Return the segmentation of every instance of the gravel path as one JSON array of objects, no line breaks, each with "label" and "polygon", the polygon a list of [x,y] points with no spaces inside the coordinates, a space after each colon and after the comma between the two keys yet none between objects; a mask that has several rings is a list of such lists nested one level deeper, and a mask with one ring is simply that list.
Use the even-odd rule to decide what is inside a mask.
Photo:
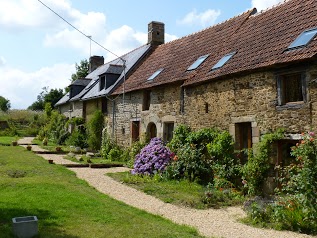
[{"label": "gravel path", "polygon": [[[120,172],[127,171],[127,168],[114,168],[102,169],[80,168],[70,168],[70,170],[76,173],[77,177],[87,181],[91,186],[96,188],[97,190],[129,205],[166,218],[171,220],[176,223],[188,225],[194,227],[203,235],[207,237],[243,238],[300,238],[317,237],[285,231],[278,231],[266,229],[261,229],[248,226],[237,222],[237,219],[245,216],[245,214],[241,208],[237,207],[231,207],[223,209],[217,209],[199,210],[181,207],[166,203],[156,198],[120,183],[105,175],[107,173]],[[46,159],[52,156],[55,163],[70,163],[62,159],[62,155],[54,155],[42,154],[41,156]]]}]

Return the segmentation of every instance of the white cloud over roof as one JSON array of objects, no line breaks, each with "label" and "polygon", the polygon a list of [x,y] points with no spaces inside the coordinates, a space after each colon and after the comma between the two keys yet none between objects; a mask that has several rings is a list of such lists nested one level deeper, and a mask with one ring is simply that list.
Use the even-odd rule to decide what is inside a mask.
[{"label": "white cloud over roof", "polygon": [[[60,19],[46,8],[37,0],[0,0],[1,4],[0,11],[0,29],[15,34],[24,31],[33,31],[42,37],[43,47],[49,48],[53,48],[60,51],[64,49],[73,49],[88,59],[90,52],[90,40],[82,35]],[[43,87],[56,88],[65,88],[69,83],[69,79],[76,69],[73,64],[57,64],[39,69],[32,72],[23,71],[18,67],[12,67],[11,62],[0,56],[0,83],[2,86],[0,89],[0,95],[9,99],[13,108],[19,109],[29,107],[36,99],[37,95],[41,92]],[[144,26],[144,32],[140,32],[127,25],[122,26],[112,30],[107,25],[107,17],[104,13],[98,12],[82,12],[72,6],[71,1],[67,0],[43,0],[44,3],[55,11],[77,28],[87,35],[91,35],[93,39],[119,56],[128,52],[143,44],[147,44],[147,26]],[[92,42],[92,55],[103,55],[106,63],[115,57]],[[166,42],[176,39],[176,35],[165,34],[165,38]]]},{"label": "white cloud over roof", "polygon": [[258,11],[264,10],[275,5],[284,1],[285,0],[252,0],[252,7],[256,7]]},{"label": "white cloud over roof", "polygon": [[196,9],[194,9],[194,10],[187,14],[183,19],[179,20],[178,19],[178,24],[187,25],[191,25],[189,26],[195,25],[199,25],[203,27],[207,27],[213,25],[218,17],[220,16],[221,12],[220,10],[209,9],[204,12],[198,13]]}]

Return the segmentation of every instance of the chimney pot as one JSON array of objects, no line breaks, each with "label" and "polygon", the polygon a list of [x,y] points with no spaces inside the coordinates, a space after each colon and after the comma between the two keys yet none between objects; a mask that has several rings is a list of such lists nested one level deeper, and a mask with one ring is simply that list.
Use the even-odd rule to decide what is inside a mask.
[{"label": "chimney pot", "polygon": [[100,66],[104,64],[104,57],[102,56],[91,56],[89,60],[89,73],[93,71],[99,67]]}]

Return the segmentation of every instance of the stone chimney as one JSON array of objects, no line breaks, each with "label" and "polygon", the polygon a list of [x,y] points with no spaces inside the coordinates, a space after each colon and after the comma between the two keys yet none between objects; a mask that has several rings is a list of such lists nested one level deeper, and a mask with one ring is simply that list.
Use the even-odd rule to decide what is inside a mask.
[{"label": "stone chimney", "polygon": [[99,67],[100,66],[104,64],[104,57],[102,56],[91,56],[89,60],[89,73],[93,71]]},{"label": "stone chimney", "polygon": [[148,43],[152,45],[157,45],[164,44],[165,42],[164,37],[165,31],[165,27],[164,23],[152,21],[148,25]]}]

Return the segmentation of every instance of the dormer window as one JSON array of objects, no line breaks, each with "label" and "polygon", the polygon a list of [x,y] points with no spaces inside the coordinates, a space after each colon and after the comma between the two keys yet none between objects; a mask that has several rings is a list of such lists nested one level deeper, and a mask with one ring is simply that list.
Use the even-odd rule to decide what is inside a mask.
[{"label": "dormer window", "polygon": [[307,30],[301,33],[291,44],[290,46],[289,44],[288,50],[293,49],[299,48],[305,46],[316,36],[317,32],[317,28],[315,28],[313,29]]},{"label": "dormer window", "polygon": [[104,88],[105,90],[106,81],[105,76],[101,76],[103,77],[100,77],[99,87],[99,91],[103,90]]},{"label": "dormer window", "polygon": [[162,68],[158,70],[150,76],[147,80],[150,81],[157,77],[164,69]]},{"label": "dormer window", "polygon": [[226,55],[222,58],[213,66],[211,70],[215,70],[220,68],[226,63],[230,60],[230,58],[237,52],[234,52],[230,53]]},{"label": "dormer window", "polygon": [[199,57],[187,70],[188,71],[193,70],[197,68],[208,58],[209,54],[208,55],[204,55]]}]

